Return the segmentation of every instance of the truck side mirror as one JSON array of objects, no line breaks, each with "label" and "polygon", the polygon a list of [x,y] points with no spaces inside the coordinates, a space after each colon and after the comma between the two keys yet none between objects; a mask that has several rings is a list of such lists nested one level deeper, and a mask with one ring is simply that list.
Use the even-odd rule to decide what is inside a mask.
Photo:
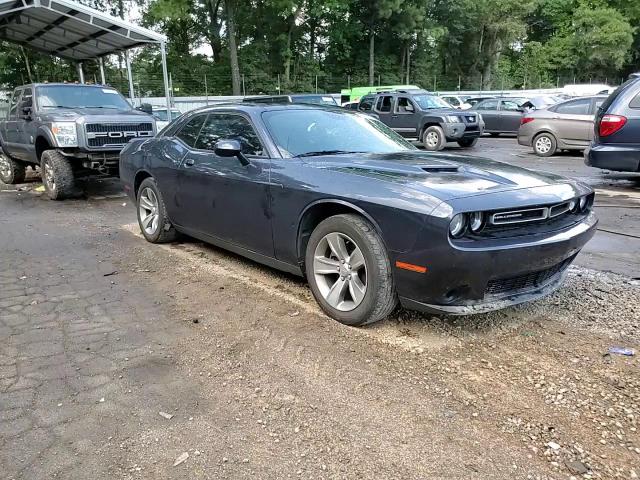
[{"label": "truck side mirror", "polygon": [[23,106],[22,109],[22,117],[23,119],[30,120],[32,115],[32,107],[30,106]]}]

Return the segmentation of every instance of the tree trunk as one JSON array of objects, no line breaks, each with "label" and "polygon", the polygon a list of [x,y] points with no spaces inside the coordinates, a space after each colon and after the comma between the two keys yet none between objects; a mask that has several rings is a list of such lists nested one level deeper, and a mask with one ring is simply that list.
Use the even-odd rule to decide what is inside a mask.
[{"label": "tree trunk", "polygon": [[225,0],[225,4],[227,20],[227,30],[230,54],[230,61],[232,81],[232,93],[237,96],[242,94],[241,93],[240,68],[239,67],[238,52],[236,34],[236,30],[235,7],[234,0]]},{"label": "tree trunk", "polygon": [[375,71],[374,67],[375,67],[374,63],[375,53],[375,36],[373,28],[371,28],[369,34],[369,86],[374,86],[374,77]]},{"label": "tree trunk", "polygon": [[29,80],[29,83],[33,83],[33,79],[29,59],[23,47],[24,46],[20,46],[20,49],[23,56]]},{"label": "tree trunk", "polygon": [[288,86],[290,82],[291,60],[292,55],[291,52],[292,30],[291,24],[289,24],[285,49],[284,60],[284,72],[285,84]]},{"label": "tree trunk", "polygon": [[208,35],[210,46],[211,46],[213,59],[215,63],[219,63],[221,57],[222,45],[220,36],[219,11],[221,0],[207,0],[207,5],[209,13],[209,18]]},{"label": "tree trunk", "polygon": [[410,45],[411,44],[407,43],[406,48],[406,84],[410,84],[410,59],[411,61],[410,52]]}]

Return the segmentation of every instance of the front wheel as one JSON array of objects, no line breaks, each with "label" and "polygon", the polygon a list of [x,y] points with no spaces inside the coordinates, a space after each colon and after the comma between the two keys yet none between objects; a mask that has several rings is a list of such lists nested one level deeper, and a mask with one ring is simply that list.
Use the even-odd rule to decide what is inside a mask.
[{"label": "front wheel", "polygon": [[533,149],[535,154],[542,157],[547,157],[552,156],[556,152],[557,148],[557,142],[555,138],[552,134],[546,133],[541,133],[534,138],[533,143]]},{"label": "front wheel", "polygon": [[459,146],[465,148],[470,148],[476,145],[478,138],[476,137],[474,138],[463,138],[459,140],[458,141]]},{"label": "front wheel", "polygon": [[22,162],[12,159],[1,150],[0,151],[0,180],[7,185],[23,183],[26,175],[26,165]]},{"label": "front wheel", "polygon": [[443,149],[446,143],[446,138],[443,130],[440,126],[434,125],[425,129],[422,140],[425,149],[429,151],[439,151]]},{"label": "front wheel", "polygon": [[329,316],[346,325],[358,326],[375,322],[386,318],[393,310],[397,304],[397,297],[388,256],[381,237],[367,220],[356,214],[344,214],[331,217],[321,222],[312,233],[307,246],[305,260],[306,274],[313,294],[320,306]]},{"label": "front wheel", "polygon": [[79,196],[80,191],[76,188],[74,172],[70,160],[58,151],[54,150],[47,150],[41,154],[41,174],[45,190],[50,199],[55,200],[60,200]]}]

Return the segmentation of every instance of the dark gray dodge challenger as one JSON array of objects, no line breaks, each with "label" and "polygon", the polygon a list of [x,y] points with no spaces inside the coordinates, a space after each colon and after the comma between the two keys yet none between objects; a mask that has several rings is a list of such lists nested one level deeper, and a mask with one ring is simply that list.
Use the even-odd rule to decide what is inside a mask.
[{"label": "dark gray dodge challenger", "polygon": [[330,317],[349,325],[361,325],[386,318],[399,302],[406,308],[434,313],[471,314],[492,310],[539,298],[560,286],[570,263],[595,232],[597,220],[592,211],[594,192],[587,186],[573,180],[474,157],[421,152],[376,119],[350,111],[303,105],[261,105],[244,103],[203,108],[185,115],[151,139],[133,140],[121,153],[120,174],[126,191],[136,203],[140,227],[145,238],[152,243],[172,241],[181,232],[284,271],[305,275],[320,306]]}]

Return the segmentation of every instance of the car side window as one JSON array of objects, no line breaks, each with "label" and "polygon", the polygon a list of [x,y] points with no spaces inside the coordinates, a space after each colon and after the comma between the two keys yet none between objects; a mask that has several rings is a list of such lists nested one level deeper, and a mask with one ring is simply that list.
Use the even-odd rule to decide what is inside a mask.
[{"label": "car side window", "polygon": [[510,101],[501,101],[501,110],[512,111],[516,111],[520,108],[518,104],[516,102]]},{"label": "car side window", "polygon": [[[34,106],[33,105],[33,92],[31,88],[24,88],[22,98],[20,102],[20,109],[30,107]],[[22,114],[22,111],[17,113]]]},{"label": "car side window", "polygon": [[443,97],[443,99],[453,106],[459,106],[460,104],[460,103],[457,98],[453,97]]},{"label": "car side window", "polygon": [[488,100],[486,101],[480,102],[476,107],[477,109],[482,110],[497,110],[498,108],[498,101],[496,100]]},{"label": "car side window", "polygon": [[[591,112],[592,114],[597,113],[599,108],[601,107],[605,100],[604,98],[599,98],[595,100],[594,106],[594,110]],[[640,101],[639,104],[638,108],[640,108]]]},{"label": "car side window", "polygon": [[560,114],[579,115],[588,115],[590,111],[591,103],[591,99],[581,99],[567,102],[557,106],[555,109],[555,112]]},{"label": "car side window", "polygon": [[175,136],[180,139],[186,144],[191,147],[195,147],[196,142],[203,125],[206,118],[206,114],[202,114],[196,116],[190,120],[177,132]]},{"label": "car side window", "polygon": [[412,102],[409,98],[405,97],[399,97],[395,109],[395,113],[404,114],[411,114],[415,113],[415,108]]},{"label": "car side window", "polygon": [[630,108],[636,109],[640,109],[640,93],[638,93],[631,101],[629,105]]},{"label": "car side window", "polygon": [[201,130],[194,148],[215,151],[215,144],[220,140],[236,140],[240,143],[242,154],[263,156],[263,148],[259,139],[253,127],[248,120],[239,115],[231,114],[216,113],[210,114]]},{"label": "car side window", "polygon": [[22,89],[16,89],[13,94],[10,105],[8,116],[9,119],[15,119],[20,99],[22,93]]},{"label": "car side window", "polygon": [[391,96],[380,96],[377,101],[376,106],[376,110],[383,113],[387,113],[391,112],[392,105],[393,101],[393,97]]}]

